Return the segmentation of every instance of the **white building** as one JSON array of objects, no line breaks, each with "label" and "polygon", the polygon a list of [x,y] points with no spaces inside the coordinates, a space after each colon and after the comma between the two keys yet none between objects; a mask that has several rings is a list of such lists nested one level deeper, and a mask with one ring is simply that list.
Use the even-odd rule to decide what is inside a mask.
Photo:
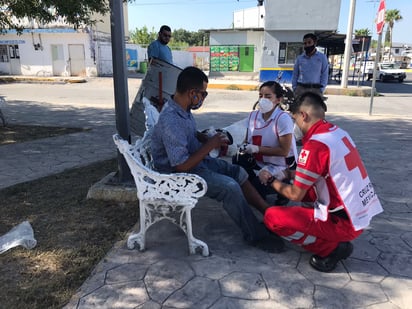
[{"label": "white building", "polygon": [[310,1],[292,0],[265,0],[264,5],[248,9],[234,12],[234,29],[215,29],[207,30],[210,34],[210,76],[224,75],[233,72],[247,72],[251,75],[258,74],[261,81],[280,79],[286,82],[290,80],[293,66],[296,56],[302,52],[302,42],[304,33],[315,32],[320,39],[319,45],[324,46],[326,53],[333,37],[334,50],[339,45],[341,50],[344,46],[342,37],[338,37],[335,33],[337,29],[339,20],[341,0],[314,0]]},{"label": "white building", "polygon": [[[76,30],[62,18],[57,17],[54,23],[40,24],[32,20],[25,20],[21,21],[25,28],[20,36],[15,30],[7,31],[5,35],[0,35],[0,74],[9,75],[52,76],[103,76],[112,74],[112,57],[110,27],[110,14],[103,16],[95,16],[96,20],[102,20],[95,25],[82,27]],[[133,44],[126,44],[126,57],[128,70],[138,70],[138,47]],[[128,37],[127,3],[124,3],[124,25],[125,37]]]}]

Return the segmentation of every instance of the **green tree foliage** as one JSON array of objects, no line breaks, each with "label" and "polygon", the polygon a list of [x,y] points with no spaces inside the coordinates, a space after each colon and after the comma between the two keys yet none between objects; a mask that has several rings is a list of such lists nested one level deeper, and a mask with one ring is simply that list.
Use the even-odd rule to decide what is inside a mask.
[{"label": "green tree foliage", "polygon": [[355,35],[360,36],[371,36],[371,31],[367,28],[361,28],[363,29],[359,29],[355,30]]},{"label": "green tree foliage", "polygon": [[[170,42],[168,45],[173,49],[182,49],[186,48],[190,46],[209,46],[209,38],[208,34],[202,31],[194,32],[188,31],[184,29],[177,29],[172,31],[172,37]],[[138,44],[142,46],[146,46],[152,42],[153,40],[157,39],[157,33],[152,29],[150,33],[145,25],[142,29],[135,28],[137,29],[130,31],[130,41],[135,44]]]},{"label": "green tree foliage", "polygon": [[94,22],[93,18],[93,14],[96,13],[104,15],[109,11],[108,1],[104,0],[0,0],[0,32],[3,32],[8,29],[15,29],[20,32],[24,29],[19,23],[19,19],[26,17],[30,19],[34,19],[39,22],[43,23],[47,23],[55,20],[57,16],[65,17],[68,22],[76,28],[83,24],[91,24]]},{"label": "green tree foliage", "polygon": [[[390,9],[385,12],[385,21],[388,25],[389,35],[389,45],[391,49],[392,47],[392,43],[393,33],[394,23],[399,21],[402,20],[403,17],[401,15],[399,10],[395,9]],[[386,41],[386,35],[385,37],[385,43]]]},{"label": "green tree foliage", "polygon": [[144,28],[138,29],[136,28],[134,31],[130,31],[130,41],[133,43],[141,45],[147,45],[157,38],[157,32],[156,32],[153,27],[149,33],[147,26],[142,27]]}]

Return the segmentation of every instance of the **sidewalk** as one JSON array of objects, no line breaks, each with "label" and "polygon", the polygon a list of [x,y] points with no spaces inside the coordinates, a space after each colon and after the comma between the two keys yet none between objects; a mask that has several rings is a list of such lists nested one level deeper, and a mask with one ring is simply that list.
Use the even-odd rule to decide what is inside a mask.
[{"label": "sidewalk", "polygon": [[[357,145],[385,210],[354,243],[354,253],[331,273],[319,273],[308,265],[309,254],[290,244],[282,254],[269,254],[243,244],[239,230],[231,221],[219,203],[203,197],[192,212],[194,236],[207,242],[212,256],[188,255],[185,234],[167,222],[160,222],[147,232],[147,251],[127,250],[126,238],[116,244],[99,264],[65,308],[258,308],[402,308],[412,308],[412,231],[412,185],[410,181],[412,166],[410,159],[412,151],[412,113],[410,107],[410,97],[375,97],[373,116],[369,116],[369,98],[330,95],[328,101],[328,118],[349,132]],[[114,129],[114,117],[113,112],[83,108],[65,112],[58,118],[55,110],[43,109],[40,116],[61,123],[79,122],[79,112],[82,120],[91,127],[90,131],[25,143],[0,147],[0,188],[58,172],[64,169],[88,164],[92,162],[115,156],[115,148],[111,139]],[[207,103],[195,116],[200,127],[232,123],[245,117],[256,94],[250,91],[232,92],[211,88]],[[32,109],[21,108],[18,115],[28,121],[37,115],[34,105]],[[93,123],[98,116],[100,123]]]}]

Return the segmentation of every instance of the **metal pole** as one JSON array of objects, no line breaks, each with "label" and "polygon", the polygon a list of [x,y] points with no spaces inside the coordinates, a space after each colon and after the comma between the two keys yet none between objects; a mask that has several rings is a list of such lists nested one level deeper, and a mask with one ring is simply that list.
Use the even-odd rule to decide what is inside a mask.
[{"label": "metal pole", "polygon": [[[357,87],[359,87],[360,81],[361,69],[362,63],[362,57],[363,59],[363,61],[365,61],[365,57],[363,57],[362,56],[361,60],[360,61],[358,73]],[[364,46],[364,43],[365,39],[363,36],[362,40],[361,55],[363,56]]]},{"label": "metal pole", "polygon": [[350,9],[348,21],[348,26],[347,30],[345,47],[344,58],[344,66],[342,75],[341,86],[343,88],[347,88],[348,78],[349,68],[351,56],[352,48],[352,38],[354,19],[356,3],[356,0],[351,0],[350,7]]},{"label": "metal pole", "polygon": [[[125,50],[124,33],[123,1],[119,0],[110,0],[110,5],[111,13],[110,17],[111,25],[111,34],[112,54],[113,72],[114,92],[115,104],[116,128],[120,136],[124,139],[130,142],[129,119],[129,109],[127,79],[126,56]],[[130,171],[126,162],[122,155],[118,151],[118,181],[122,183],[131,182],[132,178]]]},{"label": "metal pole", "polygon": [[372,82],[371,89],[371,98],[370,102],[369,115],[372,115],[373,101],[375,93],[376,78],[377,64],[380,57],[381,42],[383,30],[379,35],[378,38],[376,54],[374,63],[373,72]]}]

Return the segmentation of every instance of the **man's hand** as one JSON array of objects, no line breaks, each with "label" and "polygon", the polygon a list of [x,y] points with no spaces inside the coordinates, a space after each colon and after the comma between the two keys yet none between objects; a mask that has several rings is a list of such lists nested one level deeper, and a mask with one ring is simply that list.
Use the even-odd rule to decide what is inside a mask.
[{"label": "man's hand", "polygon": [[259,172],[258,176],[262,184],[268,185],[266,184],[273,182],[273,178],[281,181],[288,177],[287,176],[286,170],[276,170],[271,167],[273,166],[264,166]]},{"label": "man's hand", "polygon": [[228,145],[229,141],[226,135],[218,132],[214,136],[210,137],[207,143],[211,146],[212,149],[216,148],[219,149],[223,146],[224,146]]},{"label": "man's hand", "polygon": [[269,180],[273,177],[271,173],[267,170],[263,168],[259,171],[258,176],[260,181],[263,185],[267,185]]},{"label": "man's hand", "polygon": [[248,144],[244,146],[244,151],[249,154],[258,153],[259,151],[259,146],[251,144]]}]

